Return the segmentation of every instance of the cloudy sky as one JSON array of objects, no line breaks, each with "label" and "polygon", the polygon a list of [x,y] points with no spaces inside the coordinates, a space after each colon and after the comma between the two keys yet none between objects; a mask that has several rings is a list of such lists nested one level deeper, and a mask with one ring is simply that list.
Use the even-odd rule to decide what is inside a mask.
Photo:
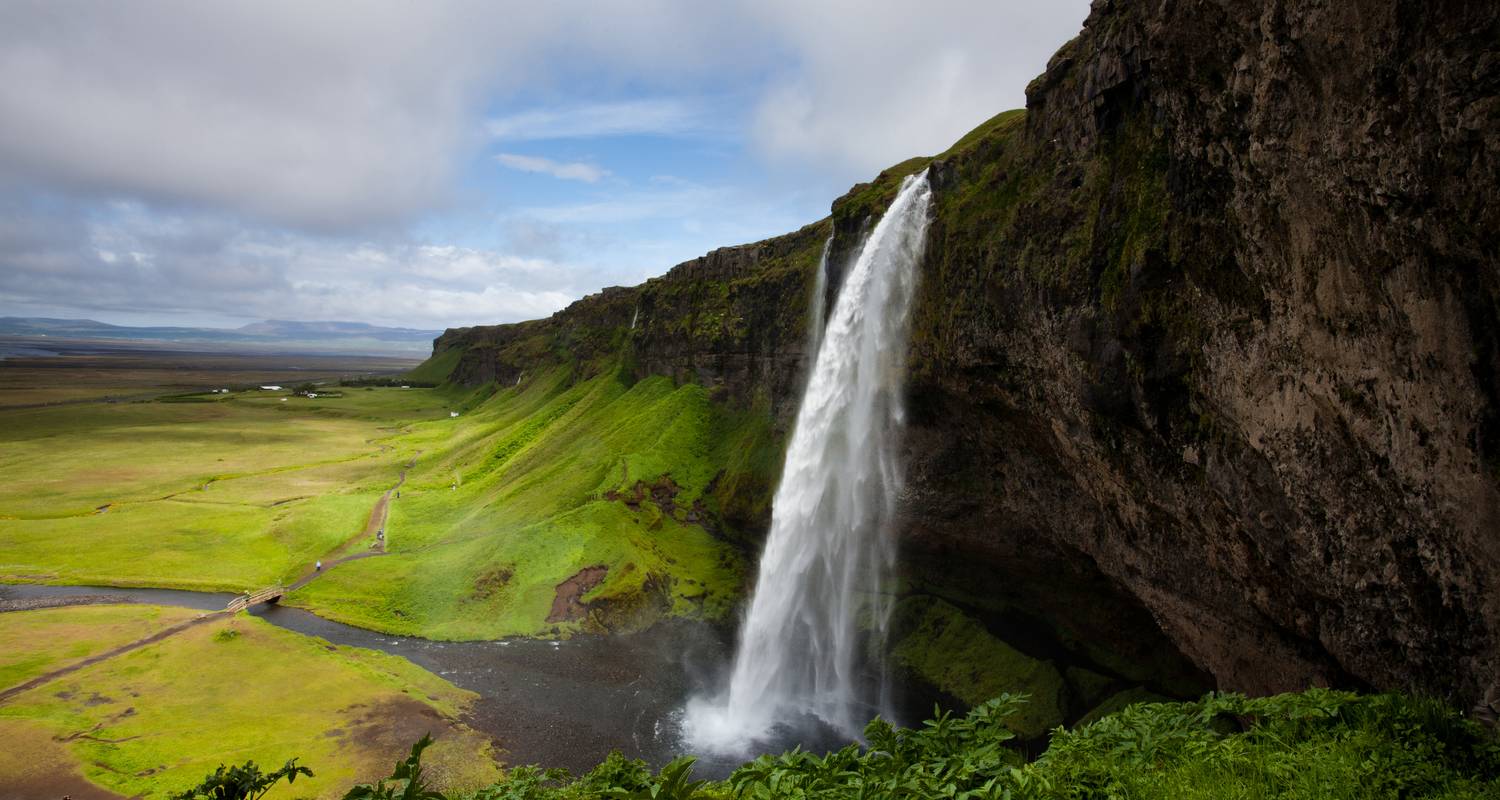
[{"label": "cloudy sky", "polygon": [[818,219],[848,186],[912,155],[936,153],[995,112],[1024,105],[1024,86],[1083,22],[1088,0],[874,0],[410,2],[90,2],[5,0],[0,6],[0,315],[86,317],[123,324],[236,325],[263,318],[350,320],[429,328],[541,317],[602,286],[634,284],[708,250],[774,235]]}]

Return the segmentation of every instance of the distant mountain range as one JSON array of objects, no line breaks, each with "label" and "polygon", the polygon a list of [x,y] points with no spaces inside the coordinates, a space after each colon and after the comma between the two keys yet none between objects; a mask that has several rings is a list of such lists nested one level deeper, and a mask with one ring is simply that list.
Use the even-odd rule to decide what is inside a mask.
[{"label": "distant mountain range", "polygon": [[0,335],[84,339],[97,339],[261,346],[270,346],[288,349],[383,354],[428,354],[432,341],[441,331],[386,327],[354,322],[264,320],[236,328],[160,327],[121,326],[84,319],[0,317]]}]

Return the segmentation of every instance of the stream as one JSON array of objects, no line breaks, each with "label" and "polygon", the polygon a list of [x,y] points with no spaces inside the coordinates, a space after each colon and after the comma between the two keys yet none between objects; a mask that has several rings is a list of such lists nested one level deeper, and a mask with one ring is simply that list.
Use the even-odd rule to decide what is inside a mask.
[{"label": "stream", "polygon": [[[263,604],[249,613],[283,628],[341,645],[361,647],[400,656],[479,696],[464,722],[502,744],[507,764],[535,763],[582,773],[616,749],[658,767],[687,750],[680,732],[687,698],[710,691],[728,668],[731,646],[723,633],[704,623],[668,621],[639,634],[607,636],[578,636],[564,640],[515,639],[472,642],[443,642],[385,634],[330,621],[302,609]],[[162,589],[0,584],[0,601],[23,601],[84,595],[210,611],[222,610],[235,594]],[[766,751],[780,751],[799,743],[806,749],[833,749],[848,742],[826,730],[788,731],[763,745]],[[700,777],[723,777],[745,760],[703,754],[694,771]]]}]

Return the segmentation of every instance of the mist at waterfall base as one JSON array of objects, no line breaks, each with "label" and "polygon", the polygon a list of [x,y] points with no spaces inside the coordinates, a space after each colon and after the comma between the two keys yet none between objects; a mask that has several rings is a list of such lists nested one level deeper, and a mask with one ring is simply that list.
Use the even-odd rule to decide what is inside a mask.
[{"label": "mist at waterfall base", "polygon": [[694,751],[723,755],[746,754],[758,745],[810,736],[855,739],[874,715],[893,716],[881,660],[864,652],[867,640],[883,641],[890,608],[886,587],[895,552],[890,523],[902,476],[897,451],[903,420],[901,397],[910,311],[927,227],[931,192],[925,172],[906,178],[894,202],[863,243],[844,278],[825,329],[818,331],[816,315],[809,335],[818,352],[802,398],[773,505],[771,526],[727,686],[716,694],[689,700],[683,719],[683,740]]}]

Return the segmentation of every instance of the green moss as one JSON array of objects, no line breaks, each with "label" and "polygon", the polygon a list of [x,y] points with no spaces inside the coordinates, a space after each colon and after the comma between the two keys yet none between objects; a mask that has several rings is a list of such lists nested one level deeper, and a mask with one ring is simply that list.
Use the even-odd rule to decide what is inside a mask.
[{"label": "green moss", "polygon": [[1143,687],[1134,687],[1112,695],[1095,706],[1079,720],[1076,727],[1084,726],[1138,703],[1149,703],[1170,702],[1170,698],[1166,698]]},{"label": "green moss", "polygon": [[1030,694],[1030,700],[1007,722],[1018,735],[1034,738],[1063,723],[1067,691],[1063,677],[1052,663],[1028,657],[992,635],[977,621],[963,614],[957,607],[935,598],[918,596],[902,600],[893,612],[893,647],[890,655],[896,663],[934,686],[968,704],[977,705],[1001,693]]},{"label": "green moss", "polygon": [[966,134],[937,158],[945,159],[966,153],[984,141],[1008,135],[1019,128],[1024,122],[1026,113],[1025,109],[1015,109],[1002,112],[987,120]]},{"label": "green moss", "polygon": [[1081,709],[1093,708],[1107,697],[1111,688],[1118,682],[1114,679],[1082,667],[1072,666],[1063,671],[1070,690],[1071,706]]}]

